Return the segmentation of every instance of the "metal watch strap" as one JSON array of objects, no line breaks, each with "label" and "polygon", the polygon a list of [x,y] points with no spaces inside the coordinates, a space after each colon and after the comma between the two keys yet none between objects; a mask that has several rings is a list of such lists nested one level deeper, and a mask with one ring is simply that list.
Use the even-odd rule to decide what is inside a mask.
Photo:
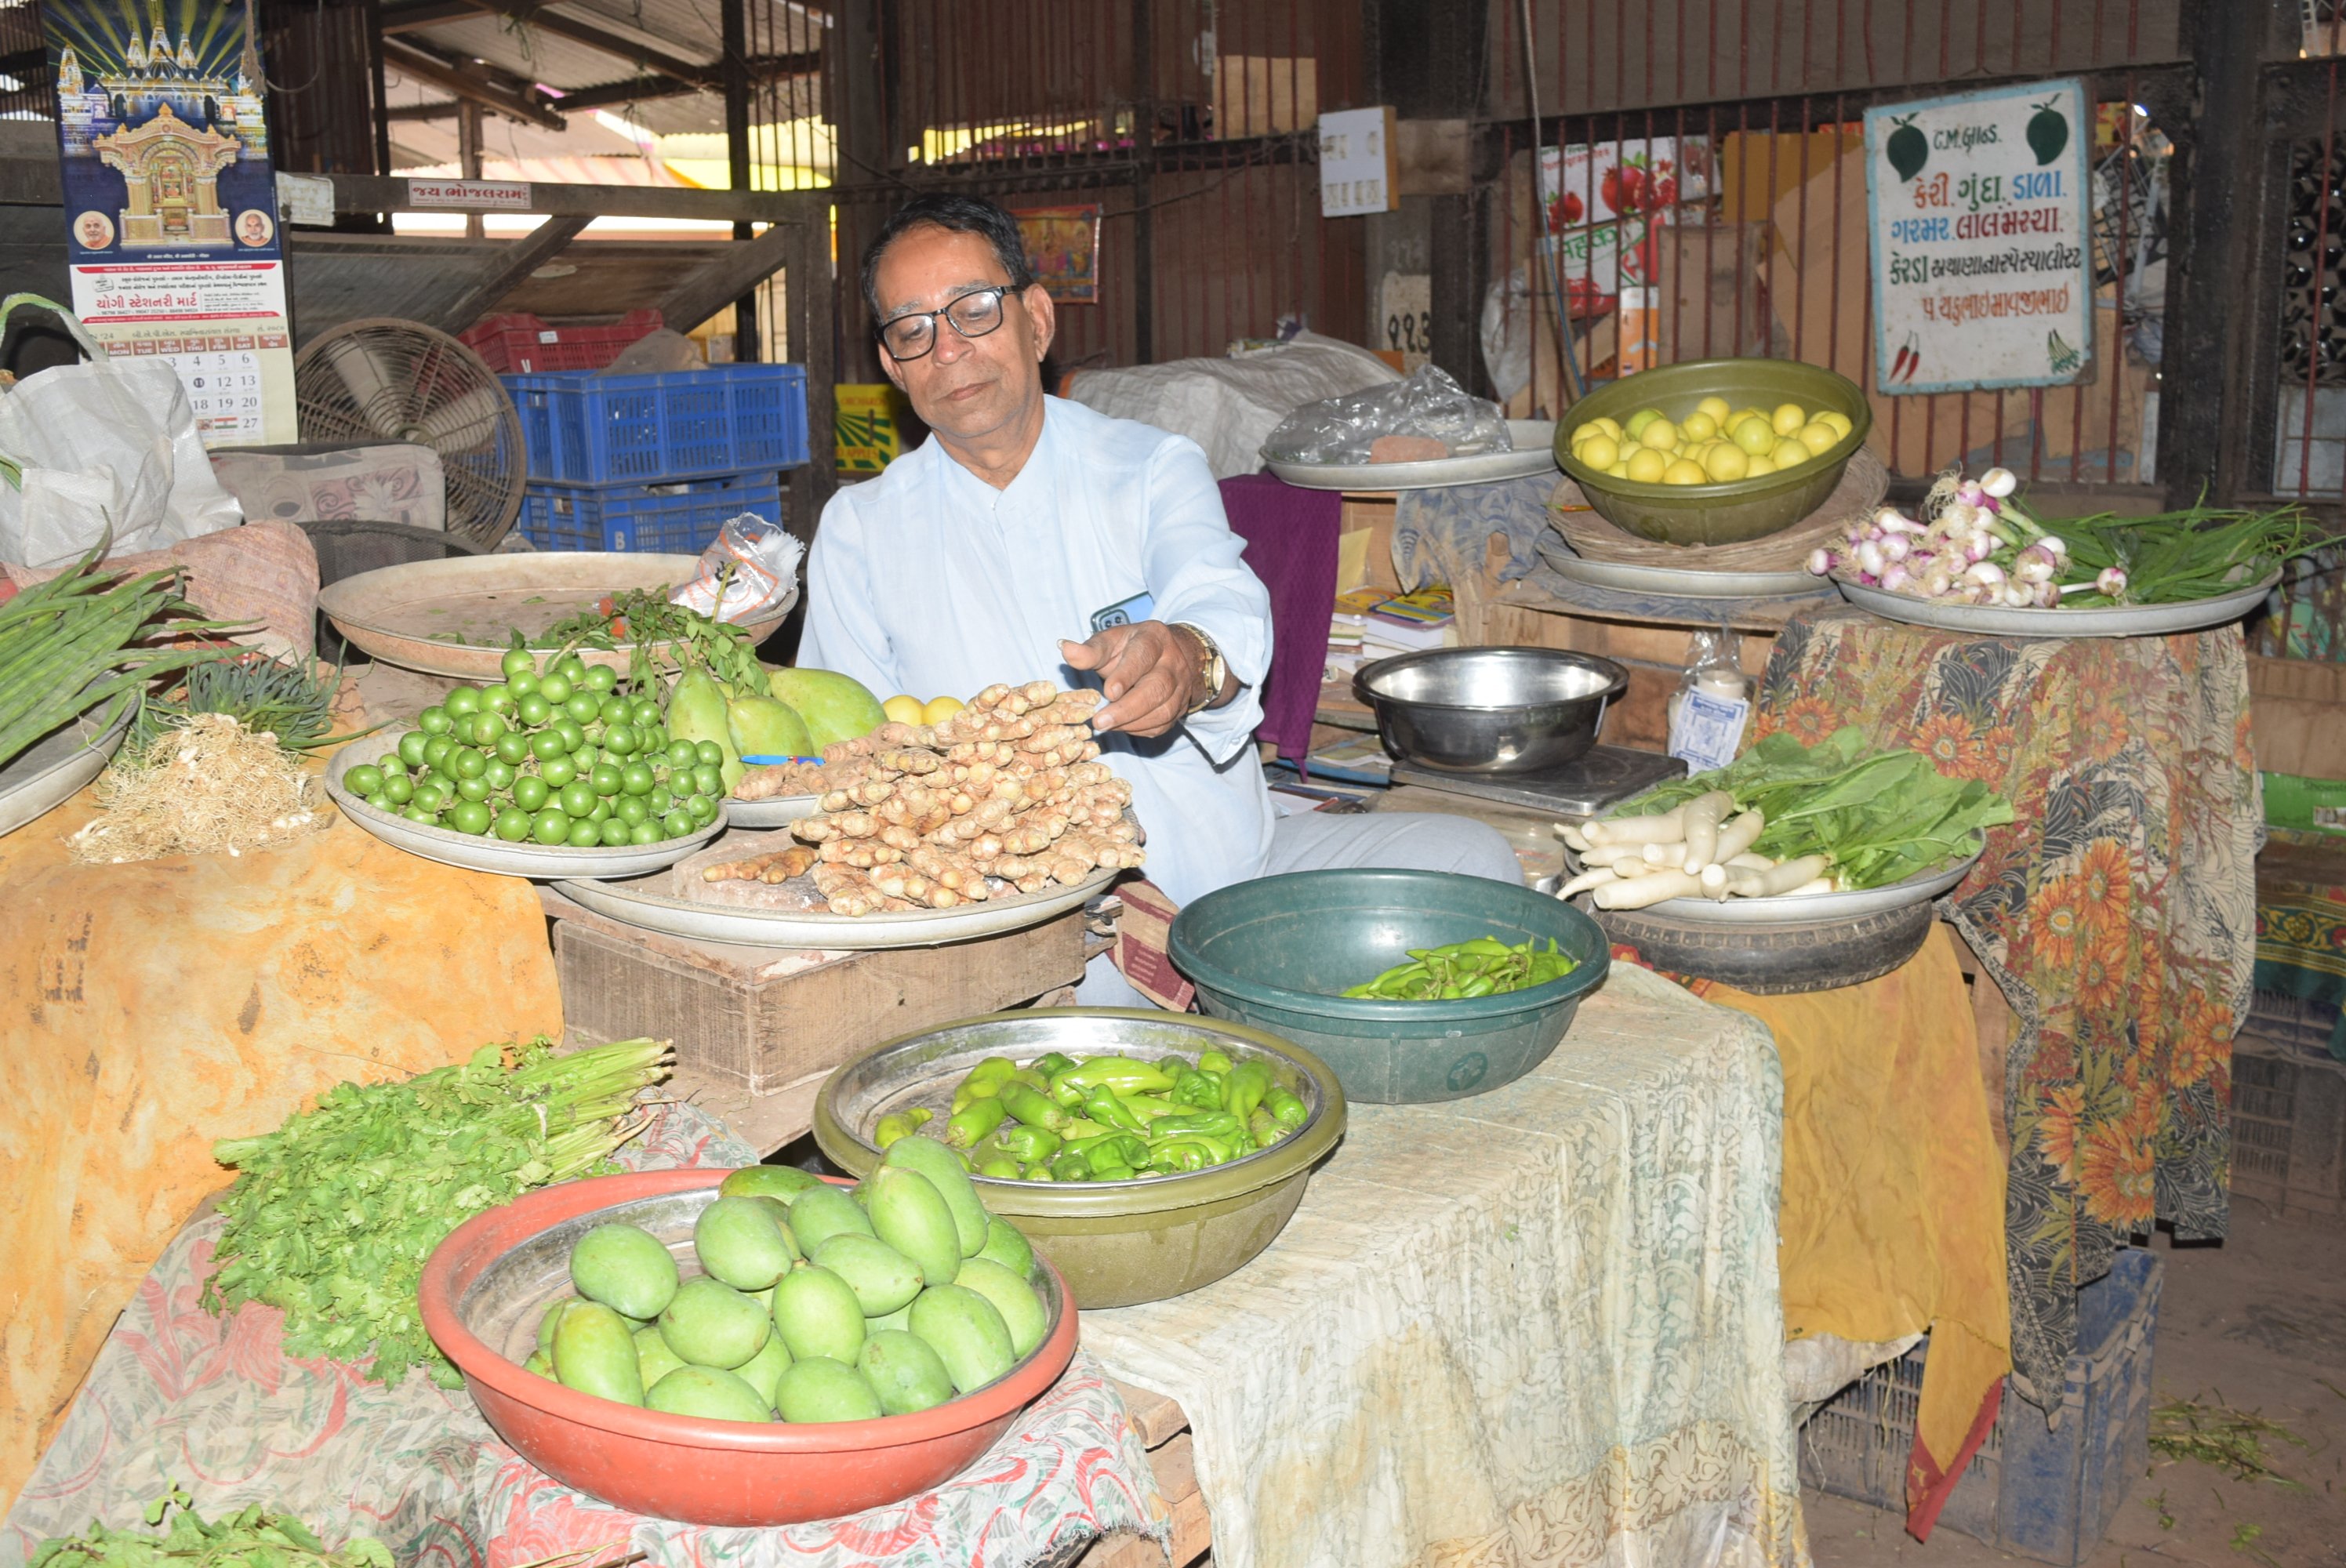
[{"label": "metal watch strap", "polygon": [[1212,705],[1219,697],[1227,677],[1227,662],[1219,646],[1208,633],[1192,623],[1173,623],[1177,628],[1188,633],[1198,641],[1205,657],[1202,673],[1206,688],[1204,695],[1185,710],[1185,716],[1202,711]]}]

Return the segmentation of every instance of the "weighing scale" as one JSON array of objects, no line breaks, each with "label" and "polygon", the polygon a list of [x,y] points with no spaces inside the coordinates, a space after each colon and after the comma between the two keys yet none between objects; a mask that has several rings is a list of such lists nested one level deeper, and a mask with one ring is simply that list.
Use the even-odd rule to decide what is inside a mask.
[{"label": "weighing scale", "polygon": [[1392,764],[1391,781],[1555,814],[1562,818],[1586,819],[1668,779],[1685,776],[1688,768],[1682,760],[1657,753],[1600,744],[1571,762],[1535,773],[1468,775],[1433,769],[1398,759]]}]

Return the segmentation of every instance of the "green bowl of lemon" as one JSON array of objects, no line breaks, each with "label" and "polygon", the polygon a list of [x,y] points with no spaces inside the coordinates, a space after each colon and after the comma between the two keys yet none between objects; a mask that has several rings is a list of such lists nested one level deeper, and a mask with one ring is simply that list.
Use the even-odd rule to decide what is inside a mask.
[{"label": "green bowl of lemon", "polygon": [[1825,368],[1790,361],[1743,358],[1688,361],[1640,372],[1597,389],[1570,407],[1558,422],[1554,454],[1598,514],[1627,532],[1658,543],[1709,547],[1761,538],[1794,525],[1826,502],[1871,428],[1871,406],[1856,383]]}]

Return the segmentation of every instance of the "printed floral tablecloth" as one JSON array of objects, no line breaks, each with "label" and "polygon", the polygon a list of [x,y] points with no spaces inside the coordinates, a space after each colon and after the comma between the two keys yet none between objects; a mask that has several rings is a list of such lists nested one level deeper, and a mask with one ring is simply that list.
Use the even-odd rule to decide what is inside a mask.
[{"label": "printed floral tablecloth", "polygon": [[[1122,1400],[1087,1353],[974,1465],[938,1491],[853,1517],[770,1530],[706,1529],[639,1517],[596,1502],[546,1477],[496,1439],[467,1396],[413,1373],[395,1390],[363,1380],[351,1365],[284,1357],[277,1310],[253,1304],[220,1319],[196,1304],[223,1222],[209,1215],[187,1227],[158,1262],[107,1341],[74,1406],[0,1528],[0,1566],[22,1564],[44,1538],[82,1532],[96,1517],[114,1528],[139,1528],[142,1506],[180,1481],[207,1518],[257,1502],[300,1518],[332,1543],[359,1532],[382,1538],[403,1568],[510,1568],[575,1549],[609,1548],[613,1558],[640,1550],[656,1568],[1016,1568],[1070,1543],[1117,1530],[1162,1536],[1168,1513]],[[636,1168],[750,1164],[755,1152],[699,1110],[674,1104],[618,1162]]]},{"label": "printed floral tablecloth", "polygon": [[1929,753],[1945,772],[1990,783],[2013,801],[2016,821],[1989,833],[1985,855],[1952,897],[1954,920],[2018,1015],[2006,1064],[2006,1113],[2012,1137],[2005,1223],[2015,1392],[2037,1404],[2058,1400],[2076,1333],[2076,1289],[2108,1273],[2116,1247],[2166,1220],[2179,1240],[2222,1237],[2227,1227],[2230,1044],[2248,1012],[2256,928],[2254,862],[2261,830],[2260,790],[2249,748],[2248,667],[2239,628],[2167,637],[2058,640],[1976,638],[1894,624],[1836,608],[1795,619],[1777,641],[1761,689],[1754,737],[1782,731],[1812,744],[1845,723]]},{"label": "printed floral tablecloth", "polygon": [[1705,1003],[1652,973],[1622,963],[1586,1002],[1555,1054],[1522,1079],[1474,1097],[1426,1105],[1352,1105],[1346,1140],[1312,1176],[1299,1209],[1270,1248],[1232,1277],[1174,1300],[1084,1314],[1085,1343],[1114,1375],[1174,1397],[1188,1416],[1220,1568],[1502,1568],[1545,1563],[1740,1568],[1806,1563],[1792,1429],[1783,1378],[1777,1222],[1783,1087],[1767,1029],[1747,1015]]}]

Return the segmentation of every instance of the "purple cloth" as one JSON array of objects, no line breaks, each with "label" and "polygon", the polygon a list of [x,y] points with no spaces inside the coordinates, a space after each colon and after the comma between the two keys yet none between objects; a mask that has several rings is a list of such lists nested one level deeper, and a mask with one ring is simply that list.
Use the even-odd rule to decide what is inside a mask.
[{"label": "purple cloth", "polygon": [[1267,473],[1224,478],[1219,484],[1229,526],[1244,542],[1243,559],[1270,593],[1273,626],[1273,656],[1260,699],[1264,716],[1256,736],[1274,746],[1279,755],[1300,762],[1309,751],[1333,613],[1341,497],[1339,492],[1295,487]]}]

